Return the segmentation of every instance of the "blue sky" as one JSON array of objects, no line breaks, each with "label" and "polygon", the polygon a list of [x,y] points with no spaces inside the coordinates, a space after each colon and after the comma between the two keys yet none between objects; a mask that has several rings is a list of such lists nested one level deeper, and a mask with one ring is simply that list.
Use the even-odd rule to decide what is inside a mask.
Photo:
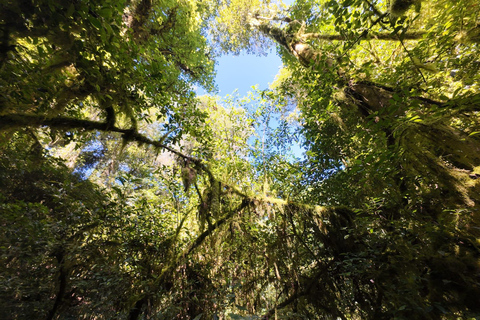
[{"label": "blue sky", "polygon": [[252,86],[259,85],[259,89],[267,89],[269,84],[273,82],[282,64],[280,59],[273,50],[268,56],[243,55],[235,56],[230,55],[221,57],[218,60],[216,80],[215,80],[219,90],[219,95],[223,97],[237,89],[240,96],[245,96]]},{"label": "blue sky", "polygon": [[[231,55],[227,55],[217,58],[216,73],[215,82],[219,90],[218,95],[221,97],[232,94],[236,89],[240,97],[246,96],[248,92],[252,90],[252,86],[257,85],[259,90],[267,89],[269,85],[273,82],[282,65],[281,59],[277,56],[275,47],[272,47],[271,52],[265,56],[261,56],[245,53],[237,56]],[[302,157],[301,155],[304,150],[297,144],[293,144],[292,149],[296,157]],[[284,0],[283,2],[290,5],[294,0]]]},{"label": "blue sky", "polygon": [[[268,88],[269,83],[272,83],[282,64],[280,59],[276,54],[275,47],[272,47],[271,53],[266,56],[249,55],[245,54],[237,56],[229,55],[218,58],[218,63],[216,67],[217,72],[216,83],[219,89],[219,95],[224,96],[231,93],[237,88],[240,96],[244,96],[247,92],[251,90],[251,86],[259,84],[259,89],[264,89]],[[287,5],[292,5],[295,0],[283,0],[282,2]]]},{"label": "blue sky", "polygon": [[[269,85],[273,82],[282,65],[281,59],[275,54],[275,48],[272,48],[272,52],[265,56],[260,56],[243,54],[238,56],[228,55],[219,58],[216,67],[217,73],[215,81],[219,90],[218,95],[224,97],[228,94],[232,94],[236,89],[240,97],[246,96],[248,92],[252,90],[252,86],[257,85],[259,90],[267,89]],[[302,154],[305,150],[296,142],[290,147],[296,158],[303,158]]]}]

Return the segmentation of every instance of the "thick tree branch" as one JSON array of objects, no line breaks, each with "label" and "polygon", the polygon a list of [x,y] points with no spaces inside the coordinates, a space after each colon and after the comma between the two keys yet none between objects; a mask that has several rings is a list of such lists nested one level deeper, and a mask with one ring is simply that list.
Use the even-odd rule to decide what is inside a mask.
[{"label": "thick tree branch", "polygon": [[[342,41],[355,40],[352,38],[350,38],[344,35],[338,34],[332,34],[310,33],[306,33],[300,36],[304,40],[312,39],[316,39],[330,41]],[[360,38],[363,40],[372,40],[395,41],[399,41],[398,35],[390,33],[381,33],[372,35],[367,33]],[[422,31],[417,31],[415,32],[411,32],[401,35],[400,34],[400,38],[404,40],[418,40],[422,38],[426,33]]]},{"label": "thick tree branch", "polygon": [[55,254],[59,268],[59,285],[54,304],[52,308],[48,313],[46,320],[51,320],[55,319],[55,316],[63,301],[66,289],[67,281],[67,271],[65,267],[65,263],[64,259],[65,253],[63,248],[60,248]]},{"label": "thick tree branch", "polygon": [[146,296],[145,296],[138,300],[137,300],[134,306],[130,311],[127,319],[130,320],[136,320],[140,316],[143,306],[143,305],[147,303],[148,299]]},{"label": "thick tree branch", "polygon": [[142,31],[143,26],[147,20],[151,12],[152,4],[152,0],[141,0],[135,7],[133,13],[128,18],[127,24],[133,31],[135,35],[139,35]]},{"label": "thick tree branch", "polygon": [[167,19],[163,23],[158,26],[149,26],[149,20],[150,16],[154,10],[152,0],[141,0],[135,7],[132,12],[123,17],[126,24],[133,32],[134,40],[137,41],[142,41],[146,39],[150,36],[161,36],[164,32],[168,32],[173,29],[176,23],[177,11],[178,7],[171,8],[166,11]]},{"label": "thick tree branch", "polygon": [[[111,125],[110,121],[103,122],[64,117],[47,118],[43,116],[26,114],[9,114],[0,116],[0,131],[11,129],[19,129],[27,127],[39,127],[46,126],[57,129],[64,130],[102,131],[107,132],[114,132],[122,134],[123,139],[127,142],[137,142],[153,146],[157,148],[163,149],[195,164],[196,168],[206,173],[209,177],[214,178],[213,174],[208,167],[204,164],[202,160],[182,153],[170,147],[163,143],[164,137],[157,141],[151,139],[137,132],[136,128],[132,128],[126,129]],[[239,196],[245,198],[249,197],[245,194],[232,186],[224,185],[230,191]]]},{"label": "thick tree branch", "polygon": [[75,130],[94,131],[94,130],[119,133],[123,135],[123,138],[127,141],[144,143],[159,148],[164,149],[176,155],[189,160],[197,164],[200,164],[200,160],[186,155],[166,145],[161,141],[155,141],[139,133],[134,129],[127,129],[111,126],[109,122],[103,122],[65,117],[46,118],[42,116],[22,114],[12,114],[0,116],[0,130],[6,130],[12,128],[36,127],[47,126],[53,128],[67,130]]},{"label": "thick tree branch", "polygon": [[384,16],[385,14],[380,12],[373,3],[372,4],[369,0],[365,0],[365,2],[369,5],[371,9],[375,14],[376,15],[379,17]]},{"label": "thick tree branch", "polygon": [[277,310],[280,310],[286,307],[294,302],[299,298],[307,295],[309,291],[304,290],[304,291],[297,293],[294,294],[289,297],[281,303],[277,305],[273,308],[263,315],[262,320],[268,320],[274,315]]}]

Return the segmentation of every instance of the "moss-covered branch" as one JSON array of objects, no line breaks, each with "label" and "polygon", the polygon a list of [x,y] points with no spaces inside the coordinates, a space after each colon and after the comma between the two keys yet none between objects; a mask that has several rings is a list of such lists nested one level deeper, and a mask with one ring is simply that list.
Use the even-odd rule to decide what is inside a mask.
[{"label": "moss-covered branch", "polygon": [[[200,246],[204,243],[205,239],[227,222],[237,213],[243,210],[253,203],[245,198],[235,209],[230,211],[224,218],[218,220],[196,238],[188,248],[174,258],[162,271],[155,281],[153,289],[160,287],[166,280],[170,278],[172,273]],[[136,320],[140,316],[143,305],[147,302],[149,297],[152,292],[146,292],[139,296],[131,310],[128,319],[131,320]]]},{"label": "moss-covered branch", "polygon": [[[422,39],[426,32],[420,31],[415,32],[410,32],[400,35],[390,33],[386,33],[370,34],[368,33],[362,36],[361,40],[372,40],[395,41],[399,41],[400,39],[405,40],[417,40]],[[332,34],[310,33],[306,33],[302,35],[301,34],[301,38],[305,40],[310,39],[316,39],[328,41],[340,41],[357,40],[354,38],[349,38],[348,36],[339,34]]]},{"label": "moss-covered branch", "polygon": [[137,142],[147,144],[159,148],[164,149],[176,155],[189,160],[197,164],[200,164],[200,160],[186,155],[164,144],[162,140],[158,141],[153,140],[137,132],[136,129],[130,128],[126,129],[115,126],[111,126],[110,122],[103,122],[65,117],[46,118],[43,116],[23,114],[12,114],[0,116],[0,130],[17,129],[27,127],[37,127],[46,126],[57,129],[70,130],[96,131],[115,132],[121,134],[127,142]]}]

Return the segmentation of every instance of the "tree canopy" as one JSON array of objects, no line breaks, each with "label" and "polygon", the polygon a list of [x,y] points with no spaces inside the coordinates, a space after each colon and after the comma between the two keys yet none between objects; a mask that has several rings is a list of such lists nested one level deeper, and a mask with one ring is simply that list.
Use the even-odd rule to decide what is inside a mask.
[{"label": "tree canopy", "polygon": [[[0,5],[0,313],[1,319],[386,319],[476,319],[480,317],[480,42],[480,4],[475,0],[296,0],[289,6],[274,0],[148,0],[4,1]],[[269,89],[253,91],[248,97],[215,97],[215,59],[224,54],[262,54],[275,47],[284,65]],[[306,153],[301,157],[291,152],[291,144],[300,141]],[[203,87],[209,94],[198,96],[196,87]]]}]

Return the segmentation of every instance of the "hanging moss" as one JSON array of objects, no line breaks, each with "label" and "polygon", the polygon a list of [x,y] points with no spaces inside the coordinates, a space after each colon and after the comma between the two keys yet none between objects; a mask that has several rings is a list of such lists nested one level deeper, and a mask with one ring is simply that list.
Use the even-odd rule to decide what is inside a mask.
[{"label": "hanging moss", "polygon": [[211,187],[210,197],[211,195],[211,213],[214,218],[217,219],[220,217],[221,213],[220,203],[221,183],[218,181],[212,179],[210,189]]}]

